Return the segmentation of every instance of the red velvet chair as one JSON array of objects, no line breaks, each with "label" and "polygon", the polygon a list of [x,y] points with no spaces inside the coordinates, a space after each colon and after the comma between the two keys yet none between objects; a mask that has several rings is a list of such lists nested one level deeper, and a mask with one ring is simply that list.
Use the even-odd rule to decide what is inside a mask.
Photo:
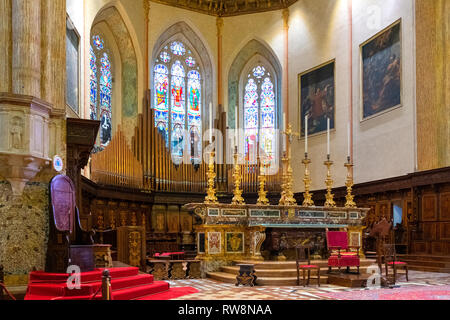
[{"label": "red velvet chair", "polygon": [[[315,270],[317,275],[317,281],[320,288],[320,266],[311,264],[310,253],[311,246],[297,246],[296,249],[296,258],[297,280],[297,285],[300,286],[300,270],[302,271],[303,277],[303,285],[306,287],[310,282],[311,274],[311,270]],[[308,276],[306,281],[306,271]]]},{"label": "red velvet chair", "polygon": [[[327,237],[327,244],[329,252],[329,257],[328,261],[329,273],[331,272],[333,267],[337,267],[341,273],[341,267],[346,267],[348,272],[350,271],[350,267],[357,267],[357,272],[359,275],[360,269],[359,246],[349,246],[348,241],[348,233],[345,231],[327,231],[326,235]],[[351,249],[356,249],[356,251],[351,251]]]}]

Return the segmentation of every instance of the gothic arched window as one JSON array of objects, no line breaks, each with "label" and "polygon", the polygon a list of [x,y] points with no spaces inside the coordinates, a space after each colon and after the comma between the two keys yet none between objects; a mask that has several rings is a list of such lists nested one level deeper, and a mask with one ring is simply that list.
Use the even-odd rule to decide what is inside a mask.
[{"label": "gothic arched window", "polygon": [[112,98],[112,77],[110,56],[105,48],[105,44],[103,39],[98,35],[94,35],[91,40],[90,53],[90,120],[101,120],[100,131],[100,148],[102,149],[108,146],[112,137],[112,106],[111,102]]},{"label": "gothic arched window", "polygon": [[276,155],[276,138],[275,133],[277,117],[276,110],[276,98],[275,81],[273,75],[262,64],[258,64],[251,68],[244,81],[243,108],[245,153],[247,157],[253,159],[257,153],[257,148],[259,143],[260,150],[265,153],[269,160],[273,160]]},{"label": "gothic arched window", "polygon": [[154,74],[154,91],[153,104],[155,112],[155,125],[166,140],[166,145],[171,148],[172,158],[175,163],[180,163],[185,151],[186,140],[187,138],[190,146],[189,155],[192,163],[197,164],[201,163],[202,145],[202,113],[203,81],[200,67],[197,62],[192,51],[182,41],[172,41],[164,47],[159,53],[153,70]]}]

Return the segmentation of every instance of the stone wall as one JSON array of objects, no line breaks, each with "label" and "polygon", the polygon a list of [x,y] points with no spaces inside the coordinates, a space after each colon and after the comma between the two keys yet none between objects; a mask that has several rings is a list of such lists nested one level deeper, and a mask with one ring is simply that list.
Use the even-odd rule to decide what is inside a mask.
[{"label": "stone wall", "polygon": [[27,283],[28,272],[35,268],[42,271],[45,267],[45,263],[46,247],[48,239],[48,224],[49,215],[48,184],[40,182],[29,182],[25,187],[22,196],[17,196],[13,195],[11,185],[0,177],[0,264],[4,264],[6,275],[6,284],[10,285]]}]

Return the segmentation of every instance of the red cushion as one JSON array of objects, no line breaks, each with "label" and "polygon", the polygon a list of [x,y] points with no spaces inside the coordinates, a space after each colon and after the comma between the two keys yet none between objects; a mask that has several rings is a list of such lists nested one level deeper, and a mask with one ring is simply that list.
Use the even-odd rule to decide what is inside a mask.
[{"label": "red cushion", "polygon": [[[397,261],[396,260],[395,265],[405,265],[408,263]],[[394,264],[394,262],[390,262],[387,264],[392,265]]]},{"label": "red cushion", "polygon": [[328,260],[328,266],[335,267],[345,267],[349,266],[350,267],[355,266],[359,266],[360,264],[360,260],[358,256],[341,256],[341,258],[338,258],[338,256],[331,256]]},{"label": "red cushion", "polygon": [[[356,256],[359,254],[356,252],[341,252],[340,255],[343,256]],[[338,256],[338,252],[332,252],[331,255],[334,256]]]},{"label": "red cushion", "polygon": [[320,268],[316,265],[300,265],[299,268],[302,269],[307,269],[316,268]]},{"label": "red cushion", "polygon": [[160,253],[155,253],[154,256],[156,257],[160,256]]}]

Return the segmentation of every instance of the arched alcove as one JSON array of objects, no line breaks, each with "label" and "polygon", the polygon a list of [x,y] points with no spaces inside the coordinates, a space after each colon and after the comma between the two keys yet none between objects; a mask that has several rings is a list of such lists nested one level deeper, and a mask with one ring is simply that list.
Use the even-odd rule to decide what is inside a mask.
[{"label": "arched alcove", "polygon": [[[115,6],[110,6],[103,9],[99,12],[94,20],[91,30],[91,37],[94,36],[93,31],[101,30],[107,39],[111,36],[114,41],[114,46],[117,50],[111,49],[113,55],[112,59],[116,62],[116,68],[120,69],[120,72],[114,72],[114,82],[116,90],[120,90],[120,94],[113,94],[113,98],[117,98],[119,101],[113,101],[113,112],[120,110],[120,115],[116,115],[115,122],[113,113],[113,125],[121,124],[124,132],[126,132],[127,139],[131,140],[132,133],[136,124],[139,107],[139,100],[138,102],[140,82],[138,68],[139,63],[134,44],[130,32],[119,11]],[[121,107],[114,107],[115,104]]]}]

